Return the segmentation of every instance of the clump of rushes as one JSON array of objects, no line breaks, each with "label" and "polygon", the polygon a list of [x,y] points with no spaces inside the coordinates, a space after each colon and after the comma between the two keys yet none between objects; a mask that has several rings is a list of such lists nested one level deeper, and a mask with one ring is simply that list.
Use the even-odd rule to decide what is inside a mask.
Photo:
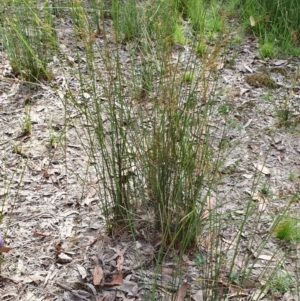
[{"label": "clump of rushes", "polygon": [[284,217],[279,223],[273,230],[277,238],[287,241],[294,241],[299,242],[300,240],[300,220],[296,218],[290,217]]},{"label": "clump of rushes", "polygon": [[17,1],[13,7],[7,8],[7,13],[4,17],[4,21],[5,49],[9,57],[12,69],[15,75],[20,77],[25,80],[31,82],[35,82],[41,80],[49,80],[53,78],[52,72],[48,69],[48,62],[54,49],[56,46],[56,36],[53,27],[52,16],[50,12],[50,9],[46,4],[41,11],[32,1]]}]

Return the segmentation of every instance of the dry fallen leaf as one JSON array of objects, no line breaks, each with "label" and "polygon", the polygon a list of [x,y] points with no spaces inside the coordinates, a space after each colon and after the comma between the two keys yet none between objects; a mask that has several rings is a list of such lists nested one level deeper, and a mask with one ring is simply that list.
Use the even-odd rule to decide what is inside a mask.
[{"label": "dry fallen leaf", "polygon": [[95,266],[93,274],[93,283],[96,287],[96,285],[100,285],[103,278],[103,271],[101,267],[99,266]]},{"label": "dry fallen leaf", "polygon": [[263,212],[267,209],[266,208],[268,202],[264,199],[261,199],[263,200],[259,201],[258,210],[259,212]]},{"label": "dry fallen leaf", "polygon": [[162,273],[168,275],[172,275],[176,272],[171,268],[165,268],[163,267],[162,269]]},{"label": "dry fallen leaf", "polygon": [[258,258],[264,260],[271,261],[269,260],[274,261],[275,261],[274,256],[268,255],[259,255]]},{"label": "dry fallen leaf", "polygon": [[178,301],[183,301],[185,296],[186,296],[187,288],[187,282],[186,282],[184,283],[183,283],[176,294],[176,298],[174,299],[171,300]]},{"label": "dry fallen leaf", "polygon": [[8,247],[4,247],[6,246],[0,248],[0,253],[5,252],[3,253],[7,253],[13,248]]},{"label": "dry fallen leaf", "polygon": [[112,282],[106,283],[103,285],[109,286],[122,285],[123,283],[123,276],[121,272],[120,271],[117,275],[113,275],[111,281]]},{"label": "dry fallen leaf", "polygon": [[82,266],[78,264],[76,265],[78,270],[78,271],[81,276],[81,277],[83,280],[87,277],[87,273],[85,268]]},{"label": "dry fallen leaf", "polygon": [[68,255],[62,252],[57,256],[57,258],[56,262],[61,264],[65,264],[70,262],[72,261],[72,257],[71,257]]},{"label": "dry fallen leaf", "polygon": [[248,192],[248,193],[251,197],[253,201],[257,201],[258,203],[258,211],[261,212],[265,211],[266,209],[266,207],[268,203],[268,201],[260,194],[252,192]]},{"label": "dry fallen leaf", "polygon": [[253,163],[254,167],[261,172],[266,175],[270,175],[270,172],[268,168],[263,165],[259,164]]}]

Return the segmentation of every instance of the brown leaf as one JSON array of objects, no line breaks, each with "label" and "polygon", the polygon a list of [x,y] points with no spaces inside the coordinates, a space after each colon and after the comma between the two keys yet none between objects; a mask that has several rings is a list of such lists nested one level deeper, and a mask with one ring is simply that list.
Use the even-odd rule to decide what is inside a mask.
[{"label": "brown leaf", "polygon": [[183,301],[185,296],[186,296],[187,288],[187,284],[186,282],[182,284],[178,291],[176,295],[176,299],[175,297],[174,301]]},{"label": "brown leaf", "polygon": [[101,267],[99,266],[95,266],[93,274],[93,284],[96,285],[100,285],[103,278],[103,271]]},{"label": "brown leaf", "polygon": [[0,248],[0,253],[5,252],[3,253],[7,253],[13,248],[8,247],[4,247],[6,246]]},{"label": "brown leaf", "polygon": [[164,268],[163,266],[162,271],[162,273],[168,275],[172,275],[176,272],[172,269],[170,268]]},{"label": "brown leaf", "polygon": [[123,276],[121,272],[120,271],[117,275],[113,275],[111,281],[111,282],[107,283],[103,284],[107,286],[122,285],[123,283]]}]

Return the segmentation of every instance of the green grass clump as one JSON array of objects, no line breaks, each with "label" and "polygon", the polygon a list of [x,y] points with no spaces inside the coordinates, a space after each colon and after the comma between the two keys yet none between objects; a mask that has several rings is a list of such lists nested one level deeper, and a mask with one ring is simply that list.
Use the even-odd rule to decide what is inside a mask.
[{"label": "green grass clump", "polygon": [[270,43],[266,42],[266,43],[261,44],[259,48],[259,52],[261,57],[264,58],[273,58],[275,56],[276,52],[275,48],[274,43]]},{"label": "green grass clump", "polygon": [[278,272],[274,274],[276,275],[271,276],[270,282],[268,282],[268,284],[272,293],[278,293],[282,294],[288,291],[293,284],[293,280],[292,278],[287,272],[283,271],[276,271]]},{"label": "green grass clump", "polygon": [[188,43],[188,39],[185,37],[184,28],[180,23],[176,23],[175,26],[173,36],[173,40],[174,42],[179,44],[184,45]]},{"label": "green grass clump", "polygon": [[284,217],[275,228],[273,231],[274,232],[276,237],[282,240],[299,242],[300,240],[300,222],[298,218],[286,217]]}]

